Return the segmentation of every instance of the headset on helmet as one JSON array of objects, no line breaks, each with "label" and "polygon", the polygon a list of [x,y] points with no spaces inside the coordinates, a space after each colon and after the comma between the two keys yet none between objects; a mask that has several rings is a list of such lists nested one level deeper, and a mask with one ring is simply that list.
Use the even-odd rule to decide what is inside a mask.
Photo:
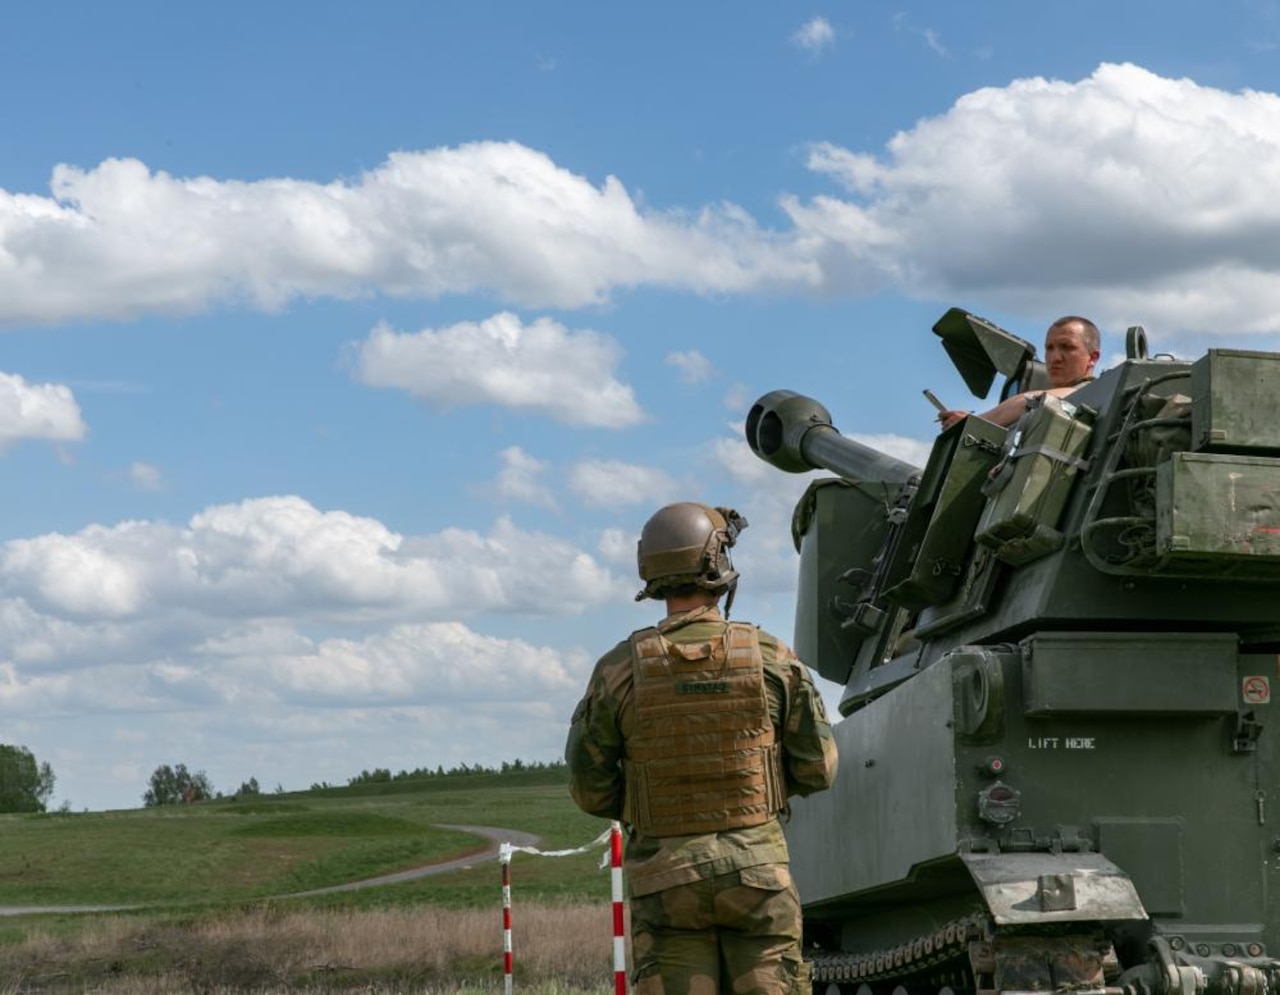
[{"label": "headset on helmet", "polygon": [[692,585],[715,594],[728,594],[725,609],[726,617],[730,610],[739,574],[734,569],[728,552],[749,522],[734,510],[692,502],[681,502],[666,506],[654,514],[645,524],[637,547],[638,572],[646,586],[635,596],[637,601],[647,598],[662,599],[666,590]]}]

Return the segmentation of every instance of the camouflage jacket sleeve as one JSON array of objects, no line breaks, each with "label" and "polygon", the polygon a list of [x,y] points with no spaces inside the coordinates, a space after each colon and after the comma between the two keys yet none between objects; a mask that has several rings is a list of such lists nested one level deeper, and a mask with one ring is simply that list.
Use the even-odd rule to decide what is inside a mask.
[{"label": "camouflage jacket sleeve", "polygon": [[786,778],[788,795],[807,795],[830,788],[835,778],[838,761],[837,750],[823,702],[806,667],[786,644],[762,631],[761,646],[767,674],[771,671],[781,683],[783,705],[780,723],[784,773]]},{"label": "camouflage jacket sleeve", "polygon": [[623,813],[624,793],[623,757],[624,743],[621,725],[621,714],[630,681],[630,653],[627,643],[622,643],[598,662],[583,697],[574,711],[565,750],[565,756],[570,775],[570,792],[577,806],[589,814],[611,819],[620,819]]}]

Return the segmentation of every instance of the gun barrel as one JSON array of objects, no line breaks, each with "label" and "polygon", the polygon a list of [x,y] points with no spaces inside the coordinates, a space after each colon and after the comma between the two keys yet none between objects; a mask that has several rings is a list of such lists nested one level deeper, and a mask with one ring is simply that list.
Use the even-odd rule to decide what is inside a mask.
[{"label": "gun barrel", "polygon": [[827,469],[848,480],[858,482],[904,483],[921,472],[917,467],[841,435],[831,423],[831,416],[825,407],[811,398],[786,390],[777,390],[764,395],[752,407],[746,420],[746,437],[749,446],[758,457],[785,472],[800,473],[815,469]]}]

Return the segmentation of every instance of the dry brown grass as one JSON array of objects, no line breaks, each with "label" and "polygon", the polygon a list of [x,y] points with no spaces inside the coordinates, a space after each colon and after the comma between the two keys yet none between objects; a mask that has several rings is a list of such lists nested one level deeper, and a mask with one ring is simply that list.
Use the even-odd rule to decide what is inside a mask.
[{"label": "dry brown grass", "polygon": [[[355,992],[493,993],[503,991],[501,910],[456,910],[426,907],[416,909],[334,912],[288,912],[270,908],[190,922],[161,922],[136,916],[96,919],[72,935],[56,935],[35,926],[24,941],[0,948],[0,995],[89,992],[105,995],[167,995],[189,991],[200,995]],[[513,925],[516,992],[522,995],[562,995],[612,991],[611,920],[608,904],[536,905],[517,906]]]}]

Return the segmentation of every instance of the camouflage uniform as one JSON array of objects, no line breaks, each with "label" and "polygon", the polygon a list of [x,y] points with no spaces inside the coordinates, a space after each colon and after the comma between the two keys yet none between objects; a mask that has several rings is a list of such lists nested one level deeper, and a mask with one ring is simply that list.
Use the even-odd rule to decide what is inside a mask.
[{"label": "camouflage uniform", "polygon": [[[787,845],[776,815],[757,825],[697,835],[655,836],[632,833],[627,844],[625,862],[631,911],[634,967],[633,988],[637,995],[782,995],[809,990],[809,972],[800,955],[801,921],[799,902],[789,873]],[[636,729],[633,702],[633,654],[630,641],[623,641],[598,661],[585,695],[575,711],[566,749],[573,799],[586,813],[622,820],[626,793],[623,771],[627,737]],[[757,630],[769,712],[780,748],[786,795],[805,795],[828,788],[836,775],[836,749],[822,703],[806,668],[785,644],[766,632]],[[715,605],[668,616],[657,628],[672,643],[683,644],[707,640],[725,631],[726,623]]]}]

